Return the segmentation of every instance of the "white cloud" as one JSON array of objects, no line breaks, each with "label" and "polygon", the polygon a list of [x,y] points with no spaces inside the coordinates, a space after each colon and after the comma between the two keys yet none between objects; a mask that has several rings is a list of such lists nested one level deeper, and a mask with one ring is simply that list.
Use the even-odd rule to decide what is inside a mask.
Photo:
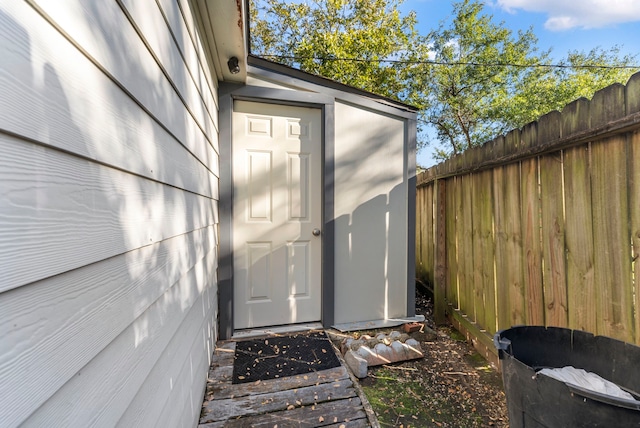
[{"label": "white cloud", "polygon": [[552,31],[560,31],[578,27],[586,29],[603,27],[620,23],[640,21],[640,1],[636,0],[496,0],[497,5],[509,13],[515,13],[519,10],[531,12],[538,12],[547,14],[548,18],[544,27]]}]

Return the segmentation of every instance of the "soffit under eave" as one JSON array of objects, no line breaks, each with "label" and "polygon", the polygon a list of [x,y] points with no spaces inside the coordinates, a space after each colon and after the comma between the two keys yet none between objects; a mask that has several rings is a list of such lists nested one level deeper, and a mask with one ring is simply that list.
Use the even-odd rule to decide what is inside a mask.
[{"label": "soffit under eave", "polygon": [[[246,82],[246,69],[247,48],[246,37],[246,12],[244,0],[195,0],[196,6],[195,11],[200,15],[199,19],[205,35],[210,57],[214,64],[218,80],[233,82]],[[240,72],[236,74],[231,73],[227,65],[227,61],[234,56],[238,58],[240,66]]]}]

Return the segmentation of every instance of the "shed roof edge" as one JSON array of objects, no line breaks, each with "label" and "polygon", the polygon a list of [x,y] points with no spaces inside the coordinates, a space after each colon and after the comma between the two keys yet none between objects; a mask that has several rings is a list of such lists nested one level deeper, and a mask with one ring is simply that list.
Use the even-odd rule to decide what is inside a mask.
[{"label": "shed roof edge", "polygon": [[278,63],[259,57],[252,55],[248,55],[247,60],[248,65],[280,74],[312,84],[317,85],[344,92],[361,96],[372,100],[384,105],[403,110],[412,113],[417,113],[419,109],[417,107],[383,96],[370,92],[317,75],[300,70],[290,66]]}]

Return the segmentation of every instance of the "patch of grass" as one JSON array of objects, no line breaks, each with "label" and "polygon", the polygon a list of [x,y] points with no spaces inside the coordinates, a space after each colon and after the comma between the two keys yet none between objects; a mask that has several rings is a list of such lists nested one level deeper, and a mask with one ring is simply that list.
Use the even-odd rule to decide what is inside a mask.
[{"label": "patch of grass", "polygon": [[475,409],[460,404],[450,398],[450,394],[459,394],[457,390],[451,388],[443,394],[423,388],[419,382],[411,379],[415,377],[415,372],[380,368],[362,384],[365,393],[378,418],[381,427],[401,427],[405,428],[418,427],[475,427],[482,426],[482,417],[476,413]]},{"label": "patch of grass", "polygon": [[472,366],[477,370],[484,371],[491,371],[491,367],[485,358],[480,354],[476,352],[465,355],[465,360]]},{"label": "patch of grass", "polygon": [[381,368],[375,372],[363,387],[367,398],[378,416],[381,426],[395,427],[404,426],[405,428],[429,426],[433,425],[435,413],[425,404],[425,397],[421,397],[421,387],[419,383],[408,379],[402,371],[385,368]]},{"label": "patch of grass", "polygon": [[474,368],[484,383],[494,386],[499,389],[504,390],[501,374],[495,370],[481,354],[475,352],[465,356],[465,360]]},{"label": "patch of grass", "polygon": [[457,341],[466,342],[466,338],[463,334],[458,331],[454,329],[452,329],[450,334],[450,338]]}]

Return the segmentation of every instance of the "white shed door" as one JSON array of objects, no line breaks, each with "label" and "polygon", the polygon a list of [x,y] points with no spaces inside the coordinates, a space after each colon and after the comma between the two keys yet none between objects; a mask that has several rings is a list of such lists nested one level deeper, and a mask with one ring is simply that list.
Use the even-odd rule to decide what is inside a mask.
[{"label": "white shed door", "polygon": [[240,101],[235,101],[233,117],[233,215],[234,269],[234,327],[238,329],[316,321],[321,319],[321,223],[322,219],[321,134],[321,113],[319,109]]}]

